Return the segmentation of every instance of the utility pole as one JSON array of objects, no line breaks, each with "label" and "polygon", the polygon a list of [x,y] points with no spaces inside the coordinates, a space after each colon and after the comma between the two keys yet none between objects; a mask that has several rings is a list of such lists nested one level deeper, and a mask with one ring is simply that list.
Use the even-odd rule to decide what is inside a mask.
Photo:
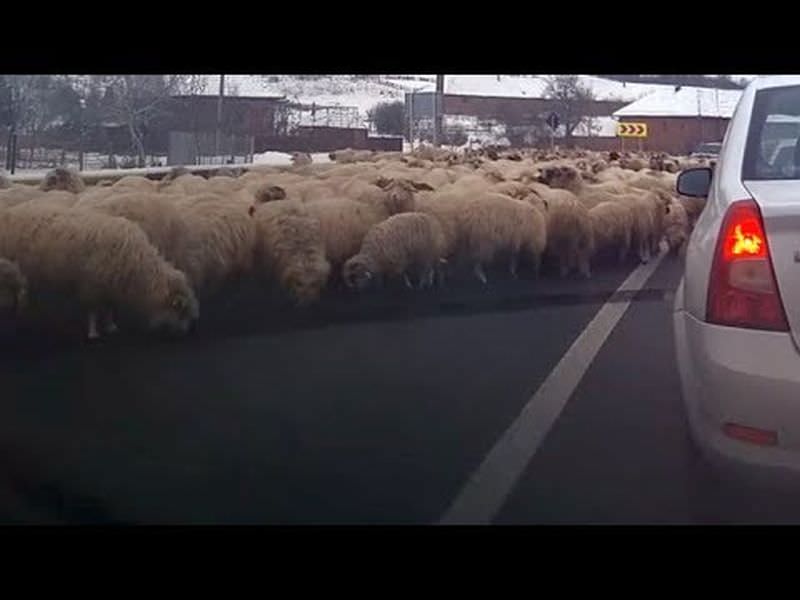
[{"label": "utility pole", "polygon": [[220,139],[222,116],[222,111],[224,92],[224,75],[220,75],[219,90],[217,109],[215,144],[215,158],[220,155]]},{"label": "utility pole", "polygon": [[444,75],[436,75],[436,91],[434,95],[433,120],[434,129],[433,130],[433,143],[435,147],[439,147],[439,141],[441,134],[442,114],[442,100],[444,89]]}]

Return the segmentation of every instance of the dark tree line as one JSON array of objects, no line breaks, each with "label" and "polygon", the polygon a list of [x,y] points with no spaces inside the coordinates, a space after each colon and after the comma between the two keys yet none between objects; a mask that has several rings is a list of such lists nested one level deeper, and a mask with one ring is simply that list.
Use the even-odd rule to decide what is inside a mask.
[{"label": "dark tree line", "polygon": [[80,76],[58,75],[0,75],[0,125],[8,134],[9,143],[13,134],[26,140],[25,147],[19,145],[18,152],[31,152],[43,145],[53,145],[73,149],[77,146],[87,149],[105,150],[104,144],[108,144],[108,130],[117,130],[127,142],[130,153],[137,157],[138,166],[144,166],[148,139],[153,124],[166,114],[171,97],[176,94],[202,92],[202,79],[194,76],[138,75],[102,75]]}]

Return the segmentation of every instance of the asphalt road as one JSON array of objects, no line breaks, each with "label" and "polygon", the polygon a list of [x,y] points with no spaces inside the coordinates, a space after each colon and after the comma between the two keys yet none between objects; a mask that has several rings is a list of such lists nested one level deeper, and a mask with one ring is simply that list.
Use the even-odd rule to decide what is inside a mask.
[{"label": "asphalt road", "polygon": [[568,523],[572,524],[766,522],[800,522],[800,498],[781,498],[723,486],[697,470],[689,444],[673,354],[670,310],[682,267],[676,259],[666,258],[638,293],[611,296],[634,266],[599,269],[591,280],[494,281],[490,292],[467,282],[427,295],[396,290],[374,297],[333,296],[316,309],[299,313],[241,291],[205,312],[210,315],[193,338],[174,342],[132,339],[78,347],[6,349],[0,357],[0,521],[9,522],[104,523],[435,524],[562,357],[607,301],[631,301],[492,521],[499,524]]}]

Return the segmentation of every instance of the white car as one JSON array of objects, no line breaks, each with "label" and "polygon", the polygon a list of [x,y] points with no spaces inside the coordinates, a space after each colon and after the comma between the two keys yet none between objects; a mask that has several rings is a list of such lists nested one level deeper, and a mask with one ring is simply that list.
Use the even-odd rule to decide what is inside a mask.
[{"label": "white car", "polygon": [[800,116],[800,76],[778,76],[755,79],[743,93],[729,124],[714,172],[705,168],[685,170],[678,178],[679,193],[708,199],[689,241],[684,275],[675,297],[674,326],[677,361],[692,439],[712,465],[728,473],[755,475],[758,480],[795,485],[800,479],[800,138],[794,139],[790,163],[785,165],[785,151],[781,151],[781,164],[774,164],[776,140],[785,148],[785,132],[765,126],[768,122]]}]

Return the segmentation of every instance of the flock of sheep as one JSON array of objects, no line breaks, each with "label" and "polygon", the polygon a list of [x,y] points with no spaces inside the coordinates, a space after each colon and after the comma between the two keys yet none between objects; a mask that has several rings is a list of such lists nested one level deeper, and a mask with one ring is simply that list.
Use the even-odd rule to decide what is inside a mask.
[{"label": "flock of sheep", "polygon": [[160,181],[132,175],[87,186],[76,173],[60,168],[49,173],[39,186],[14,185],[0,176],[0,316],[6,319],[30,319],[30,306],[53,296],[71,298],[85,319],[90,339],[116,332],[119,324],[147,331],[187,333],[199,317],[199,298],[220,292],[229,283],[245,276],[278,285],[298,306],[317,302],[326,286],[362,290],[388,282],[420,289],[445,285],[448,278],[463,272],[488,286],[487,267],[538,277],[543,259],[552,263],[563,278],[573,272],[585,277],[608,256],[617,261],[648,261],[665,241],[671,251],[681,254],[704,203],[675,195],[676,173],[690,164],[674,157],[576,151],[470,151],[460,153],[424,146],[410,154],[345,150],[331,153],[332,163],[313,164],[309,155],[296,153],[291,168],[253,166],[241,173],[224,167],[208,179],[177,168]]}]

